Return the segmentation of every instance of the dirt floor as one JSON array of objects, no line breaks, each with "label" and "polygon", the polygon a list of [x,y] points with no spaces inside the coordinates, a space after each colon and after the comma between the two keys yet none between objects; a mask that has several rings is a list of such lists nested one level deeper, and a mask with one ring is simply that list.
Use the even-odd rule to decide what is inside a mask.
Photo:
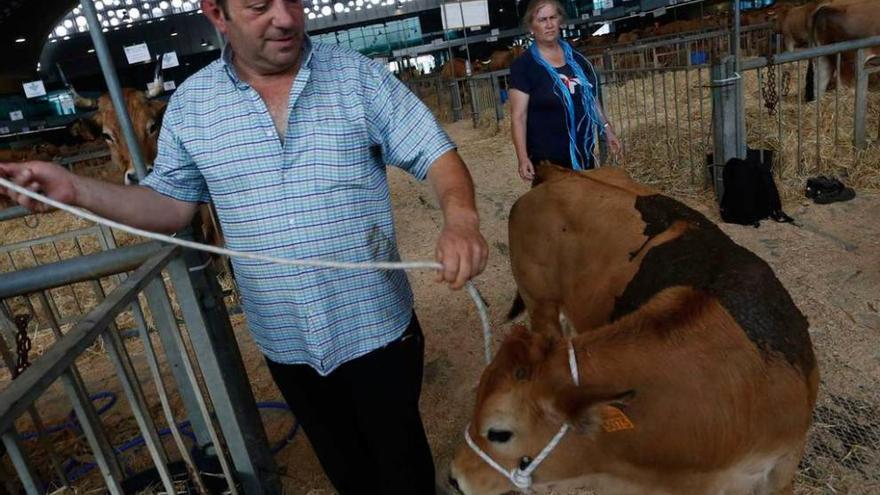
[{"label": "dirt floor", "polygon": [[[739,243],[757,253],[769,263],[809,320],[823,379],[813,434],[798,477],[797,494],[880,494],[880,268],[880,193],[860,191],[858,197],[851,202],[820,206],[788,194],[785,209],[798,223],[793,225],[764,222],[759,229],[723,224],[721,228]],[[422,410],[439,474],[444,479],[449,459],[462,442],[462,432],[470,418],[477,382],[484,366],[483,347],[479,319],[468,295],[434,283],[432,273],[413,273],[409,276],[415,291],[417,311],[426,335],[426,361]],[[515,173],[515,159],[508,135],[473,129],[469,121],[445,126],[468,164],[475,181],[483,232],[490,246],[490,264],[476,283],[489,305],[496,348],[509,327],[503,322],[515,289],[508,262],[507,217],[510,206],[528,188]],[[406,260],[431,260],[443,217],[429,186],[393,169],[390,174],[401,253]],[[304,435],[300,434],[277,455],[287,493],[315,495],[333,493]],[[251,341],[241,314],[232,317],[257,400],[281,400],[261,357]],[[107,358],[92,357],[81,363],[91,390],[116,387]],[[695,189],[678,197],[716,221],[718,217],[709,194]],[[263,416],[271,440],[280,439],[291,425],[291,418],[273,411]],[[133,431],[131,417],[105,417],[114,428]],[[147,369],[135,343],[130,346],[137,369]],[[651,174],[632,166],[633,176],[650,178]],[[0,243],[8,244],[15,236],[2,232]],[[59,418],[65,407],[54,405]],[[54,390],[41,403],[51,403]],[[140,374],[151,391],[147,374]],[[6,378],[0,373],[0,389]]]}]

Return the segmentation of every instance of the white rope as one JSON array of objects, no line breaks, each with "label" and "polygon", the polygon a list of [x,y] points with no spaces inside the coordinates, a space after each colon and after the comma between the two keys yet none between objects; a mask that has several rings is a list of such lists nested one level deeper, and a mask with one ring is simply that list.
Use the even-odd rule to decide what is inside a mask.
[{"label": "white rope", "polygon": [[[71,206],[27,189],[0,177],[0,185],[38,201],[86,220],[135,235],[195,250],[202,251],[224,256],[250,259],[284,265],[360,270],[442,270],[442,264],[434,261],[366,262],[344,262],[325,260],[305,260],[272,256],[233,250],[186,240],[133,227],[100,216],[85,210]],[[466,287],[478,311],[483,328],[485,353],[487,364],[491,361],[491,348],[489,322],[485,304],[473,283],[468,280]]]},{"label": "white rope", "polygon": [[[565,422],[538,455],[523,470],[520,466],[507,470],[486,453],[474,442],[469,433],[470,425],[466,427],[464,436],[467,444],[473,451],[491,467],[508,479],[515,486],[520,490],[529,491],[533,483],[532,474],[557,446],[571,427]],[[568,340],[568,360],[573,381],[575,385],[579,385],[579,375],[576,356],[572,341]]]}]

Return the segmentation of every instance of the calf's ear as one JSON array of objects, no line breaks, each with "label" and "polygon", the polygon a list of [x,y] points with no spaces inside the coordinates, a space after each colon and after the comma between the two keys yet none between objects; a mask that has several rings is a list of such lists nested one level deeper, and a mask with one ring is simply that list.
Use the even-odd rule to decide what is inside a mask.
[{"label": "calf's ear", "polygon": [[579,433],[586,434],[596,433],[604,427],[608,431],[609,421],[623,421],[630,424],[626,427],[617,429],[630,429],[633,425],[625,413],[637,392],[632,389],[622,391],[594,386],[576,386],[572,385],[563,389],[555,401],[554,407],[557,413],[573,428]]}]

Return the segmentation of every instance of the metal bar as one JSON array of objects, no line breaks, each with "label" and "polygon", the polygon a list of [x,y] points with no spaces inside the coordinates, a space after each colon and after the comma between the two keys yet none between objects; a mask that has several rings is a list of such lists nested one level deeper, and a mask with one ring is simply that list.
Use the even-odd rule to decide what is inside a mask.
[{"label": "metal bar", "polygon": [[0,252],[4,252],[17,251],[21,249],[26,249],[32,246],[41,246],[49,242],[64,241],[71,239],[79,235],[86,235],[95,234],[98,230],[98,226],[88,227],[83,229],[79,229],[39,238],[25,241],[17,242],[0,246]]},{"label": "metal bar", "polygon": [[[690,81],[689,70],[685,70],[685,84],[686,98],[687,120],[688,146],[688,156],[690,168],[690,181],[692,185],[696,183],[696,172],[693,160],[693,146],[691,114]],[[690,50],[688,48],[687,55],[690,59]]]},{"label": "metal bar", "polygon": [[667,90],[666,77],[667,73],[662,73],[662,84],[663,94],[664,124],[663,126],[665,134],[667,149],[667,158],[671,164],[672,158],[672,154],[671,147],[669,130],[668,109],[668,103]]},{"label": "metal bar", "polygon": [[801,100],[802,96],[801,81],[801,61],[798,59],[796,68],[797,76],[797,87],[798,91],[797,96],[797,104],[796,133],[797,138],[796,159],[796,173],[801,176],[803,168],[801,158],[801,106],[802,108]]},{"label": "metal bar", "polygon": [[[61,313],[50,290],[44,290],[43,293],[47,294],[48,299],[48,305],[49,311],[51,311],[54,317],[59,320],[63,319]],[[56,241],[52,241],[52,246],[57,258],[59,262],[63,261],[60,252],[56,243]],[[73,290],[70,287],[69,290]]]},{"label": "metal bar", "polygon": [[[705,150],[708,148],[707,143],[708,136],[707,136],[705,124],[706,120],[705,116],[703,98],[702,68],[698,66],[697,69],[698,84],[699,110],[700,114],[699,135],[700,141],[703,145],[703,151],[700,157],[701,165],[704,161]],[[708,187],[710,176],[706,170],[704,186]]]},{"label": "metal bar", "polygon": [[129,150],[135,170],[139,179],[146,177],[147,171],[142,151],[129,115],[117,74],[113,65],[112,56],[103,33],[101,24],[98,18],[93,0],[82,0],[81,4],[83,12],[89,26],[89,31],[111,98],[117,119],[123,132],[124,138]]},{"label": "metal bar", "polygon": [[681,150],[681,142],[679,125],[679,121],[677,81],[676,70],[671,73],[673,81],[673,95],[674,119],[675,141],[675,159],[676,163],[680,160]]},{"label": "metal bar", "polygon": [[89,255],[78,258],[32,268],[28,268],[4,274],[0,279],[0,299],[7,298],[93,279],[131,270],[164,249],[159,242],[149,242],[113,250]]},{"label": "metal bar", "polygon": [[869,76],[866,70],[867,52],[863,49],[859,49],[856,54],[855,64],[856,76],[855,86],[854,109],[853,145],[858,150],[863,150],[867,147],[866,130],[868,81]]},{"label": "metal bar", "polygon": [[841,53],[836,53],[836,68],[835,72],[836,76],[835,97],[834,123],[833,127],[834,131],[834,145],[838,145],[840,120],[839,109],[839,99],[841,83],[840,71],[841,67]]},{"label": "metal bar", "polygon": [[[777,176],[781,178],[785,165],[785,158],[783,152],[784,148],[783,143],[783,117],[784,107],[783,86],[782,82],[783,72],[781,65],[777,65],[774,70],[777,70],[778,94],[777,120],[778,132],[777,154],[778,158],[778,169]],[[777,44],[778,46],[781,38],[777,37]]]},{"label": "metal bar", "polygon": [[[75,286],[71,284],[70,288],[79,313],[80,314],[84,313],[84,309],[76,290]],[[80,257],[85,256],[78,237],[74,237],[74,243],[79,256],[76,257]]]},{"label": "metal bar", "polygon": [[815,59],[814,64],[813,78],[814,80],[814,88],[816,88],[815,113],[815,122],[816,126],[815,133],[815,151],[814,170],[818,173],[820,166],[820,138],[822,131],[820,128],[821,124],[820,120],[822,103],[818,93],[819,81],[819,59]]},{"label": "metal bar", "polygon": [[17,473],[28,495],[41,495],[44,491],[42,485],[39,481],[27,456],[22,449],[18,439],[18,434],[14,427],[3,430],[2,437],[2,441],[11,459]]},{"label": "metal bar", "polygon": [[122,469],[94,408],[91,402],[86,388],[75,366],[72,366],[61,374],[61,382],[72,404],[74,411],[95,458],[96,463],[111,495],[123,495],[124,493],[120,484],[123,478]]},{"label": "metal bar", "polygon": [[0,210],[0,221],[3,221],[15,219],[27,216],[33,214],[29,210],[21,206],[14,206]]},{"label": "metal bar", "polygon": [[123,306],[129,303],[148,282],[150,278],[156,276],[161,270],[178,251],[176,247],[164,248],[135,271],[134,275],[125,281],[91,312],[87,315],[62,339],[53,346],[23,374],[0,393],[0,431],[5,431],[24,410],[76,360],[80,353],[90,346]]},{"label": "metal bar", "polygon": [[124,345],[118,333],[110,329],[104,331],[102,336],[110,357],[141,433],[143,439],[167,493],[175,493],[174,485],[168,467],[169,461],[163,445],[160,439],[137,376]]},{"label": "metal bar", "polygon": [[[198,445],[202,447],[210,444],[221,445],[219,436],[211,420],[211,415],[199,385],[197,377],[175,317],[166,286],[162,280],[156,279],[147,286],[144,293],[148,301],[167,361],[177,382],[177,389],[181,396]],[[234,486],[234,481],[224,455],[222,464],[229,486]]]},{"label": "metal bar", "polygon": [[[105,480],[106,484],[118,493],[122,492],[119,483],[122,479],[122,469],[111,445],[107,438],[75,363],[62,376],[62,383],[73,405],[82,428],[96,459],[100,471]],[[51,313],[47,315],[51,329],[57,340],[63,337],[59,323]],[[37,298],[44,310],[48,310],[49,299],[38,293]]]},{"label": "metal bar", "polygon": [[[780,53],[774,56],[773,64],[781,64],[814,58],[824,56],[829,56],[838,53],[873,47],[880,46],[880,36],[874,36],[869,38],[865,38],[826,45],[790,52]],[[741,61],[740,70],[743,71],[769,65],[766,57],[756,57]]]},{"label": "metal bar", "polygon": [[645,122],[646,132],[648,131],[650,114],[648,105],[647,96],[647,92],[646,85],[647,87],[646,75],[644,72],[640,78],[642,89],[642,101],[643,111]]},{"label": "metal bar", "polygon": [[[194,350],[199,359],[205,386],[209,392],[238,476],[246,493],[263,494],[273,494],[282,492],[276,464],[269,450],[268,442],[237,346],[230,344],[236,341],[224,309],[216,299],[216,291],[207,286],[201,294],[201,306],[196,298],[197,290],[184,262],[180,259],[174,259],[169,265],[169,272]],[[202,306],[209,312],[203,313]]]}]

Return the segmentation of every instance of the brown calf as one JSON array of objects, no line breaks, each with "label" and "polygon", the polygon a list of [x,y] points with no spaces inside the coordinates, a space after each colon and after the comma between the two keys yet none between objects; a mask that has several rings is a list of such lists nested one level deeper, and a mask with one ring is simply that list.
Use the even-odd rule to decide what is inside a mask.
[{"label": "brown calf", "polygon": [[[678,202],[635,183],[619,170],[603,169],[581,173],[541,165],[538,171],[540,184],[517,201],[510,215],[511,261],[518,287],[526,301],[533,331],[515,327],[481,378],[475,411],[468,433],[476,448],[462,447],[451,465],[451,483],[466,495],[498,495],[514,488],[510,480],[475,454],[478,449],[507,471],[535,469],[530,476],[535,485],[559,490],[587,487],[605,494],[791,494],[791,481],[801,456],[817,392],[818,372],[805,319],[766,263],[728,238],[704,216]],[[579,384],[575,385],[560,318],[569,321],[578,333],[570,338]],[[539,464],[535,459],[554,436],[562,439]]]}]

